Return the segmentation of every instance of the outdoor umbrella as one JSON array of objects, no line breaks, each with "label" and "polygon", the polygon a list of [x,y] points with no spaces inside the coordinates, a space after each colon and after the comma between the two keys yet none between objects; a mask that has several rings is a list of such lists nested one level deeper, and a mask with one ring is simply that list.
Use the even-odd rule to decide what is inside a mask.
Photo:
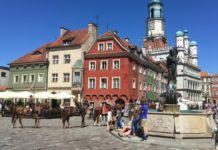
[{"label": "outdoor umbrella", "polygon": [[49,92],[39,92],[34,94],[34,98],[43,99],[49,99],[54,98],[54,95],[56,94],[52,94]]},{"label": "outdoor umbrella", "polygon": [[75,98],[75,96],[67,93],[61,92],[62,93],[58,93],[53,95],[54,97],[52,98],[61,99],[66,99]]},{"label": "outdoor umbrella", "polygon": [[15,92],[11,91],[3,91],[5,92],[0,92],[0,98],[3,99],[10,99],[15,97]]},{"label": "outdoor umbrella", "polygon": [[19,92],[15,93],[15,98],[30,98],[31,94],[33,97],[33,93],[32,92],[24,91],[23,92]]}]

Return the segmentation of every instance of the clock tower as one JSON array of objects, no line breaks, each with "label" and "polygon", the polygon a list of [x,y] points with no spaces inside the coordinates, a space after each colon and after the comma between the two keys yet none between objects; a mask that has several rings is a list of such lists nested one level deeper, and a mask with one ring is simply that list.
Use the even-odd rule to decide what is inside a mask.
[{"label": "clock tower", "polygon": [[149,49],[155,49],[167,47],[167,39],[166,39],[164,30],[165,26],[164,27],[165,21],[163,15],[163,5],[162,0],[151,0],[149,4],[148,5],[148,15],[146,23],[147,25],[147,36],[144,40],[144,48]]}]

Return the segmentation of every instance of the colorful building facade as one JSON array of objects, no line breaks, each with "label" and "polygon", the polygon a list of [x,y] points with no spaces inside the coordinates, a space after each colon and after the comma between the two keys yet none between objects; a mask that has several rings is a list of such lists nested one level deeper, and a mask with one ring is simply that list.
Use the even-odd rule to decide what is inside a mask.
[{"label": "colorful building facade", "polygon": [[212,102],[218,103],[218,74],[215,74],[211,75],[211,96]]},{"label": "colorful building facade", "polygon": [[149,61],[136,46],[131,44],[127,41],[119,37],[116,33],[112,32],[106,32],[102,37],[98,38],[94,45],[90,50],[85,56],[84,71],[84,98],[88,100],[96,105],[99,105],[107,100],[112,103],[114,103],[116,99],[121,98],[127,102],[132,99],[132,100],[136,100],[142,98],[147,98],[147,73],[148,69],[153,70],[156,72],[162,72],[163,70],[157,65]]},{"label": "colorful building facade", "polygon": [[48,65],[49,65],[48,61],[46,57],[46,48],[50,46],[50,42],[49,44],[45,44],[45,45],[19,58],[11,63],[10,64],[10,70],[9,85],[9,89],[15,91],[24,91],[37,92],[46,91],[47,89],[47,83]]}]

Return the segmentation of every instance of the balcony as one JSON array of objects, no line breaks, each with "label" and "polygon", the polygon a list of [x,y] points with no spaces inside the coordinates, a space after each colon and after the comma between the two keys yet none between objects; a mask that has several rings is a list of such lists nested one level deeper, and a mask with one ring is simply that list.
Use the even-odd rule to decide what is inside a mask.
[{"label": "balcony", "polygon": [[82,88],[82,83],[80,82],[73,82],[72,85],[72,90],[81,90]]}]

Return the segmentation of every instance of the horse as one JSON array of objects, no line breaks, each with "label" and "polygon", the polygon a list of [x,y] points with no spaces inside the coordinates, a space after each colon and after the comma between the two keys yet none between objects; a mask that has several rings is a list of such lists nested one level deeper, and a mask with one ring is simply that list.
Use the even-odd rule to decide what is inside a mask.
[{"label": "horse", "polygon": [[36,108],[32,110],[32,111],[31,113],[31,109],[24,106],[17,106],[13,103],[11,104],[12,120],[12,127],[15,128],[15,126],[17,119],[19,119],[19,123],[20,123],[22,129],[24,127],[22,123],[22,118],[31,118],[35,119],[35,128],[38,128],[39,126],[39,115],[46,110],[50,109],[49,108],[49,104],[48,103],[42,104],[44,103],[39,104],[41,103],[34,104],[33,107]]},{"label": "horse", "polygon": [[[94,125],[96,126],[100,126],[99,121],[100,116],[104,116],[105,114],[103,112],[103,107],[99,106],[97,106],[96,108],[95,106],[94,112],[94,116],[93,121],[94,119]],[[116,105],[112,106],[110,104],[106,104],[106,108],[107,106],[108,111],[112,111],[112,118],[117,115],[117,106]]]},{"label": "horse", "polygon": [[66,128],[65,125],[66,120],[68,124],[68,129],[69,127],[69,120],[71,116],[81,116],[82,121],[81,122],[81,127],[84,127],[85,125],[85,120],[86,110],[87,108],[82,106],[81,104],[77,102],[76,104],[75,102],[76,106],[77,107],[65,107],[61,112],[61,117],[63,125],[63,128]]}]

